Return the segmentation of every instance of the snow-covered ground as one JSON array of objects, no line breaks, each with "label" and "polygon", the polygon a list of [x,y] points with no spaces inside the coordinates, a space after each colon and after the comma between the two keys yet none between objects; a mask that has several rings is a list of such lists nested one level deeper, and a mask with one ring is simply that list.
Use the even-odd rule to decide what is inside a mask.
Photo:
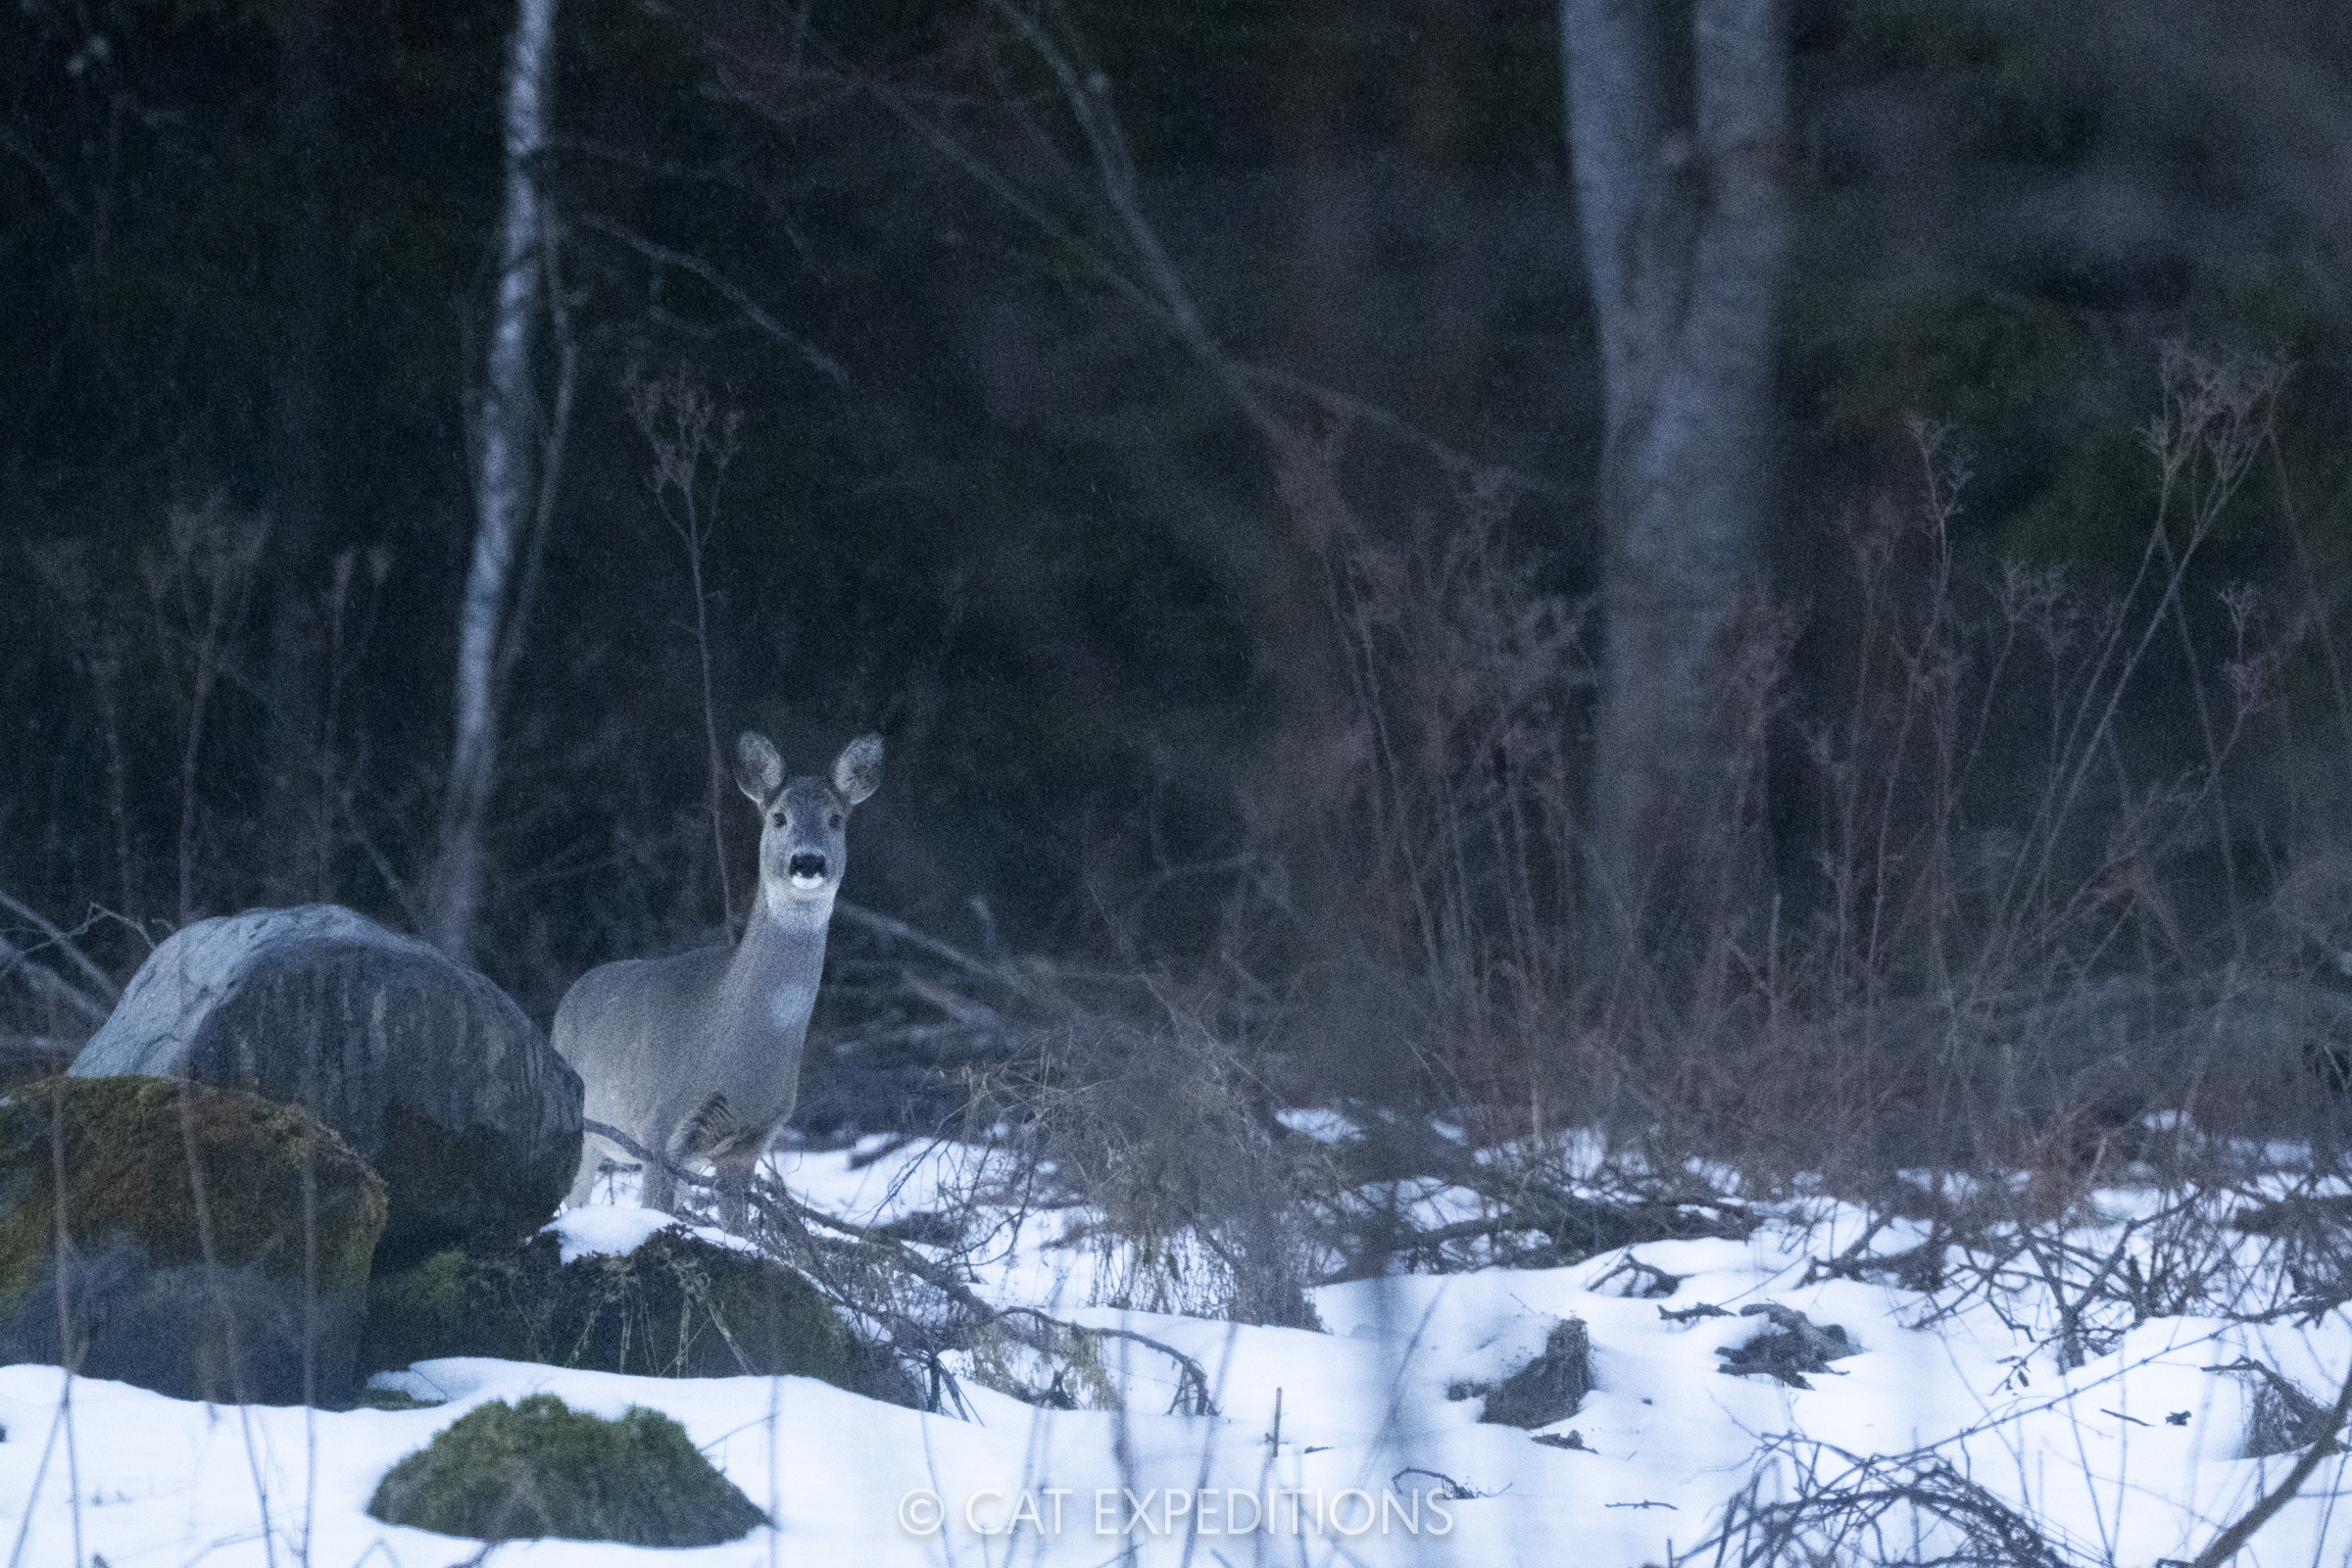
[{"label": "snow-covered ground", "polygon": [[[1832,1478],[1868,1456],[1915,1455],[2029,1515],[2078,1561],[2140,1565],[2194,1557],[2220,1526],[2283,1477],[2297,1455],[2244,1458],[2260,1380],[2219,1368],[2252,1356],[2328,1403],[2352,1359],[2352,1324],[2337,1310],[2307,1326],[2167,1316],[2142,1323],[2076,1370],[2058,1367],[2046,1296],[2025,1289],[1931,1298],[1887,1284],[1806,1279],[1808,1265],[1861,1237],[1864,1216],[1822,1200],[1741,1242],[1677,1242],[1634,1248],[1642,1262],[1682,1278],[1672,1298],[1628,1298],[1615,1252],[1567,1268],[1396,1277],[1320,1290],[1321,1334],[1090,1307],[1096,1253],[1057,1243],[1067,1212],[1030,1223],[981,1274],[985,1292],[1096,1327],[1124,1327],[1186,1351],[1209,1372],[1217,1416],[1171,1414],[1177,1372],[1156,1350],[1113,1339],[1102,1356],[1125,1410],[1044,1411],[966,1383],[973,1420],[915,1414],[801,1379],[657,1380],[485,1360],[438,1360],[378,1381],[446,1404],[403,1412],[205,1407],[111,1384],[27,1365],[0,1370],[0,1548],[9,1564],[291,1564],[438,1568],[472,1558],[478,1544],[374,1523],[364,1509],[382,1472],[477,1402],[549,1391],[601,1415],[642,1403],[668,1413],[777,1525],[730,1544],[677,1553],[570,1542],[511,1543],[490,1554],[498,1564],[1107,1564],[1132,1545],[1143,1562],[1175,1564],[1668,1563],[1718,1529],[1726,1503],[1762,1476],[1761,1499],[1790,1495],[1800,1468]],[[1447,1392],[1503,1378],[1538,1352],[1557,1319],[1588,1324],[1597,1388],[1551,1435],[1578,1434],[1579,1448],[1477,1421],[1482,1401]],[[923,1208],[970,1152],[901,1150],[856,1169],[848,1152],[787,1157],[783,1175],[806,1200],[861,1220]],[[1724,1375],[1716,1351],[1766,1330],[1739,1308],[1770,1300],[1842,1327],[1861,1349],[1800,1391],[1765,1377]],[[2256,1565],[2342,1563],[2352,1551],[2345,1459],[2331,1456],[2239,1560]],[[648,1232],[638,1211],[593,1207],[565,1217],[567,1251],[626,1249]],[[2121,1193],[2113,1226],[2081,1239],[2101,1252],[2119,1243],[2133,1196]],[[1914,1246],[1921,1232],[1898,1221],[1870,1238],[1875,1253]],[[1890,1549],[1908,1549],[1909,1516],[1896,1513]],[[1732,1316],[1665,1318],[1704,1302]]]}]

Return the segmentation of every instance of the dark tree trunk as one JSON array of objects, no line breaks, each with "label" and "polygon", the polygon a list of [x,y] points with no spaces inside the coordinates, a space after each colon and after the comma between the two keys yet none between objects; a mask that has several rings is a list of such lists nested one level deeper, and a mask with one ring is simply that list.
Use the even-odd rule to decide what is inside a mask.
[{"label": "dark tree trunk", "polygon": [[267,794],[263,803],[264,842],[273,847],[271,898],[283,902],[331,896],[325,862],[330,853],[326,823],[318,819],[324,648],[319,605],[328,585],[325,562],[342,541],[333,489],[335,432],[334,378],[328,349],[343,299],[337,224],[328,192],[335,168],[336,97],[347,88],[350,14],[338,0],[300,0],[289,9],[280,39],[279,129],[297,216],[277,262],[275,285],[285,335],[271,392],[271,559],[267,576]]},{"label": "dark tree trunk", "polygon": [[1597,723],[1592,873],[1622,950],[1687,978],[1694,943],[1738,910],[1747,874],[1734,817],[1743,773],[1740,625],[1753,592],[1767,514],[1776,285],[1786,227],[1783,162],[1787,113],[1786,55],[1778,0],[1561,0],[1569,132],[1584,247],[1602,349],[1606,428],[1599,492],[1604,533],[1605,677]]}]

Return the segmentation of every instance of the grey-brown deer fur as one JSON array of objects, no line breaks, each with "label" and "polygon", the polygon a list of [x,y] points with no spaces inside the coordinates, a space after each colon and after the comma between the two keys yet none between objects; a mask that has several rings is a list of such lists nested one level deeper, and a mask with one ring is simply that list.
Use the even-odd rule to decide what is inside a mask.
[{"label": "grey-brown deer fur", "polygon": [[[879,781],[883,742],[872,734],[851,742],[826,777],[788,777],[781,757],[766,737],[748,731],[739,737],[736,782],[760,810],[760,884],[756,905],[739,943],[658,959],[617,961],[590,970],[566,993],[556,1016],[553,1045],[585,1081],[585,1118],[611,1125],[677,1165],[711,1165],[719,1193],[722,1224],[741,1230],[754,1167],[794,1109],[806,1032],[821,975],[827,928],[846,862],[846,822],[852,808],[872,794]],[[605,1156],[626,1163],[626,1153],[590,1134],[569,1202],[587,1201]],[[645,1169],[641,1201],[648,1207],[675,1210],[677,1186],[666,1170]]]}]

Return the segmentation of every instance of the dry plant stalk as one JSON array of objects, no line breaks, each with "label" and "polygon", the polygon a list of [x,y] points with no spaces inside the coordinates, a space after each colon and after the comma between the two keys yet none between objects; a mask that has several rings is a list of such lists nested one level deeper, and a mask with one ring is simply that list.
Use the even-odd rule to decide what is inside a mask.
[{"label": "dry plant stalk", "polygon": [[631,416],[655,459],[650,483],[658,504],[684,550],[692,594],[703,719],[706,731],[708,805],[722,920],[731,938],[738,932],[723,824],[729,778],[718,737],[712,682],[706,564],[708,548],[716,526],[720,487],[738,446],[741,416],[738,411],[720,409],[707,388],[691,380],[683,370],[648,379],[632,367],[625,380]]},{"label": "dry plant stalk", "polygon": [[169,517],[166,550],[146,554],[141,566],[168,663],[178,672],[182,714],[177,849],[178,878],[177,920],[183,926],[198,917],[197,869],[201,808],[199,766],[209,710],[251,603],[268,527],[258,518],[231,514],[218,497],[201,507],[174,506]]}]

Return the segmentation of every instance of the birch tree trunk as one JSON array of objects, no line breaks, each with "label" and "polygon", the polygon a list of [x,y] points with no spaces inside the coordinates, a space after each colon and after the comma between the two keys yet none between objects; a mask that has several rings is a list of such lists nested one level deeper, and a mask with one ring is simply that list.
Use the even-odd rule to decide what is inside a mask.
[{"label": "birch tree trunk", "polygon": [[505,137],[506,188],[499,287],[479,416],[475,482],[476,531],[464,599],[455,697],[456,730],[427,922],[429,939],[459,961],[469,960],[481,902],[484,823],[494,783],[498,744],[497,674],[510,618],[511,588],[520,536],[538,499],[540,420],[534,384],[534,357],[545,305],[545,211],[535,164],[544,144],[557,0],[520,0],[509,60]]},{"label": "birch tree trunk", "polygon": [[1778,0],[1561,0],[1567,120],[1583,242],[1601,348],[1606,427],[1599,487],[1604,538],[1605,666],[1595,748],[1592,875],[1626,952],[1674,966],[1700,909],[1742,876],[1731,814],[1743,766],[1736,700],[1740,613],[1754,581],[1769,500],[1775,296],[1786,226],[1783,160],[1787,119],[1787,56]]}]

